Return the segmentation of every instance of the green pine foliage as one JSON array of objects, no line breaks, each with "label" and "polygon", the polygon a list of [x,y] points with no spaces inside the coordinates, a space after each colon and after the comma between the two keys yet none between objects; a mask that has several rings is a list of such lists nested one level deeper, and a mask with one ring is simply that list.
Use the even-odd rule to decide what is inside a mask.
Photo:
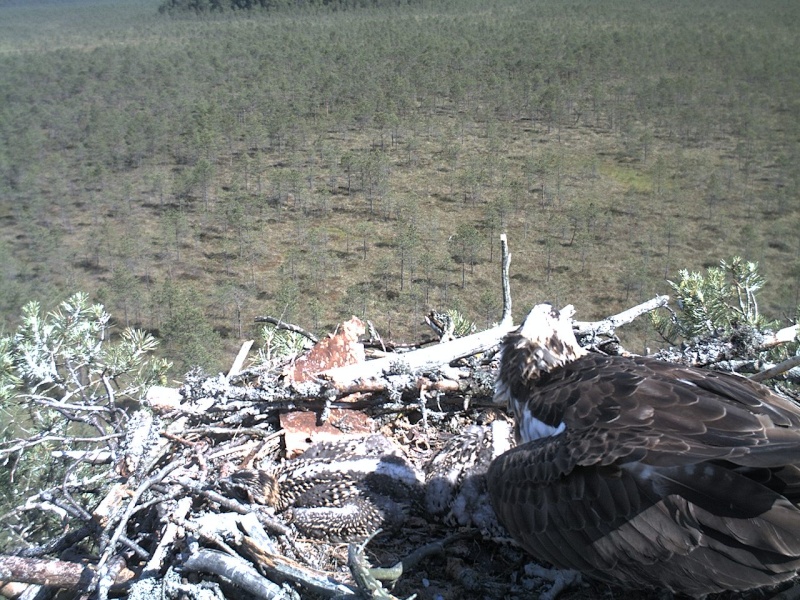
[{"label": "green pine foliage", "polygon": [[661,312],[651,313],[652,322],[657,332],[672,345],[677,345],[682,340],[690,340],[714,335],[729,336],[736,331],[746,329],[760,331],[775,328],[778,323],[765,317],[759,310],[757,294],[764,287],[765,279],[758,273],[758,264],[735,256],[730,262],[721,259],[719,267],[709,267],[705,273],[693,272],[683,269],[679,272],[680,277],[676,282],[668,281],[680,312],[668,314]]},{"label": "green pine foliage", "polygon": [[[159,342],[149,334],[131,327],[115,334],[110,316],[102,305],[90,303],[87,294],[77,293],[60,304],[55,310],[45,313],[37,302],[30,302],[23,309],[20,325],[14,333],[0,337],[0,411],[3,425],[0,438],[0,506],[6,508],[24,500],[33,493],[61,483],[67,475],[73,480],[90,479],[92,471],[88,464],[76,463],[68,473],[66,461],[53,461],[51,452],[57,449],[63,451],[115,448],[127,418],[127,406],[138,403],[151,385],[163,382],[170,363],[152,356]],[[42,512],[44,520],[31,527],[52,527],[51,518]]]},{"label": "green pine foliage", "polygon": [[0,366],[0,389],[5,390],[1,400],[8,401],[21,388],[22,397],[28,400],[46,399],[67,402],[74,398],[93,405],[115,401],[110,396],[112,387],[114,398],[140,398],[146,388],[158,381],[169,366],[165,361],[150,359],[159,342],[152,335],[136,329],[126,328],[112,341],[111,318],[102,305],[90,303],[87,294],[79,292],[64,301],[54,310],[45,314],[37,301],[28,302],[22,310],[22,322],[14,334],[0,338]]},{"label": "green pine foliage", "polygon": [[305,350],[310,342],[307,338],[298,333],[278,328],[269,324],[262,327],[260,336],[262,342],[254,363],[262,367],[277,363],[284,363],[288,359],[299,355]]},{"label": "green pine foliage", "polygon": [[462,313],[455,309],[449,309],[444,312],[453,324],[453,335],[457,338],[473,334],[477,331],[477,327],[475,323],[463,315]]}]

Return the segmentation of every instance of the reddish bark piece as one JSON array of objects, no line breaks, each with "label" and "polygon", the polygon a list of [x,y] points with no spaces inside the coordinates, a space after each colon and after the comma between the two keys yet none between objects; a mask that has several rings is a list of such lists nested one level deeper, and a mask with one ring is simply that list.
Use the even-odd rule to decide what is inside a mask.
[{"label": "reddish bark piece", "polygon": [[311,380],[318,373],[333,368],[356,364],[365,361],[364,347],[358,340],[358,336],[365,334],[365,324],[355,316],[348,321],[343,323],[337,333],[321,340],[305,355],[299,358],[289,370],[287,376],[288,381],[301,382]]},{"label": "reddish bark piece", "polygon": [[373,432],[372,421],[369,417],[360,411],[340,409],[331,409],[328,421],[321,425],[317,425],[317,415],[312,412],[289,412],[280,415],[280,423],[285,435],[286,455],[288,459],[301,453],[313,444],[324,441],[337,440],[349,437],[360,437]]}]

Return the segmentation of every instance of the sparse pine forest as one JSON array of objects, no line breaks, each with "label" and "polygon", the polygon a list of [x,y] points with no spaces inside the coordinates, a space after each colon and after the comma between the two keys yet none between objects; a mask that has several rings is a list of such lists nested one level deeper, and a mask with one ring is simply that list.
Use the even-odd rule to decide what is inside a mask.
[{"label": "sparse pine forest", "polygon": [[[384,338],[410,339],[422,336],[421,317],[431,309],[456,308],[482,327],[499,317],[499,233],[509,233],[516,313],[544,300],[576,303],[579,318],[595,319],[670,289],[666,281],[735,255],[758,262],[766,281],[762,311],[777,318],[794,317],[800,297],[800,55],[797,51],[800,4],[791,1],[519,0],[317,4],[292,2],[266,10],[159,11],[159,0],[0,1],[0,307],[8,330],[30,299],[53,307],[79,289],[105,305],[121,324],[144,328],[163,340],[161,351],[175,363],[174,376],[196,363],[213,372],[228,364],[241,339],[258,336],[253,317],[270,313],[322,333],[353,313],[372,320]],[[655,343],[655,332],[641,330],[631,349]]]}]

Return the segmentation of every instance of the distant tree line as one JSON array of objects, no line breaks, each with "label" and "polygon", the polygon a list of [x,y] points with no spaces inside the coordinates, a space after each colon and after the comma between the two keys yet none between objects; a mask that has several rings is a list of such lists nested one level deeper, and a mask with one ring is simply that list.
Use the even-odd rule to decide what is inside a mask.
[{"label": "distant tree line", "polygon": [[222,12],[230,10],[266,9],[271,10],[299,7],[326,7],[334,9],[346,9],[351,8],[396,6],[416,3],[420,0],[165,0],[159,7],[159,13],[177,13],[193,11],[197,13],[216,12]]}]

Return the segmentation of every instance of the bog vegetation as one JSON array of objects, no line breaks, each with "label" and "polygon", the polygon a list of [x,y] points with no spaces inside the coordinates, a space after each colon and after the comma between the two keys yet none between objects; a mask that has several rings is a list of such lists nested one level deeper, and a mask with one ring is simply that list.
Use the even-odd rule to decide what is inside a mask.
[{"label": "bog vegetation", "polygon": [[369,6],[393,6],[405,4],[405,0],[164,0],[159,7],[159,13],[178,13],[188,11],[192,11],[196,13],[217,12],[222,12],[230,10],[246,10],[261,9],[276,10],[287,9],[295,6],[312,7],[324,7],[332,9],[362,8]]},{"label": "bog vegetation", "polygon": [[[270,313],[322,333],[351,313],[371,319],[385,338],[419,338],[421,316],[431,309],[457,309],[482,326],[499,317],[497,236],[505,230],[512,242],[515,306],[521,313],[537,301],[574,302],[581,318],[599,317],[668,289],[680,269],[698,270],[730,255],[758,262],[766,280],[761,309],[777,318],[794,316],[800,293],[800,159],[800,55],[796,50],[800,3],[784,0],[769,2],[592,0],[450,0],[381,5],[294,3],[272,9],[183,11],[162,10],[159,0],[0,1],[0,308],[10,331],[23,304],[34,298],[50,309],[77,290],[85,290],[121,322],[154,334],[177,376],[193,364],[219,370],[243,337],[255,337],[253,316]],[[635,351],[657,338],[653,330],[640,332]]]}]

